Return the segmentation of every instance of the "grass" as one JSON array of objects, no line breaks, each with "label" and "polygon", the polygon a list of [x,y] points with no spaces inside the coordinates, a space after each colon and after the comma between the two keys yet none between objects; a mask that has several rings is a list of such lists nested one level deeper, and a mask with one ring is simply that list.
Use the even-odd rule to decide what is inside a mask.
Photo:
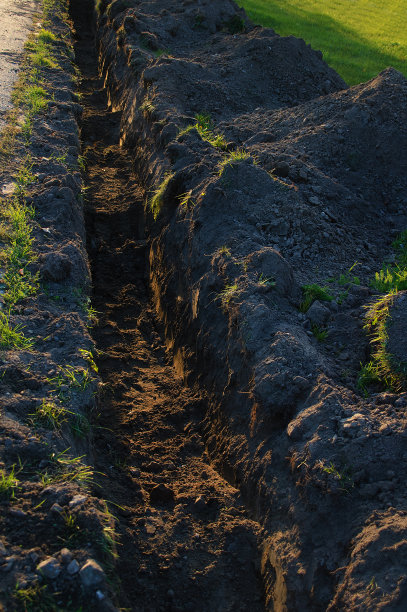
[{"label": "grass", "polygon": [[330,462],[329,465],[322,467],[322,471],[331,476],[339,483],[340,490],[344,492],[349,493],[352,488],[354,488],[354,482],[352,477],[348,468],[344,468],[340,470],[335,466],[333,462]]},{"label": "grass", "polygon": [[395,263],[391,265],[387,264],[384,264],[379,272],[376,272],[374,280],[371,282],[371,286],[378,291],[382,293],[387,293],[394,290],[399,291],[407,289],[407,230],[404,230],[392,244],[395,254]]},{"label": "grass", "polygon": [[326,288],[324,288],[316,284],[311,284],[309,285],[305,285],[302,287],[303,295],[303,300],[300,306],[300,311],[304,313],[308,311],[313,302],[317,300],[320,301],[332,301],[333,297]]},{"label": "grass", "polygon": [[367,364],[359,375],[358,384],[360,389],[366,390],[369,384],[377,380],[384,384],[389,389],[397,392],[406,387],[407,381],[407,373],[402,364],[396,363],[387,350],[388,333],[387,332],[387,324],[390,319],[389,311],[392,304],[397,293],[397,289],[393,289],[391,292],[381,297],[367,308],[365,328],[371,336],[372,354],[372,360]]},{"label": "grass", "polygon": [[292,35],[302,38],[315,49],[319,49],[323,52],[325,61],[337,71],[349,85],[367,81],[389,65],[399,70],[407,77],[407,13],[404,0],[389,0],[379,3],[375,0],[290,0],[238,0],[238,4],[246,9],[249,17],[256,23],[273,28],[278,33],[283,36]]},{"label": "grass", "polygon": [[314,336],[318,342],[322,342],[326,339],[328,332],[329,331],[325,329],[321,329],[318,325],[314,324],[311,326],[311,330]]},{"label": "grass", "polygon": [[86,465],[82,463],[83,457],[70,457],[66,454],[69,449],[58,454],[52,453],[50,457],[51,465],[50,472],[46,471],[38,474],[38,475],[43,486],[47,486],[54,483],[61,482],[76,482],[81,485],[89,485],[93,480],[93,470]]},{"label": "grass", "polygon": [[243,149],[238,149],[233,151],[226,157],[220,162],[219,167],[219,173],[218,171],[219,176],[222,176],[227,167],[231,167],[244,160],[249,159],[254,159],[250,154]]},{"label": "grass", "polygon": [[69,413],[65,408],[58,406],[52,401],[43,399],[40,405],[36,406],[35,412],[29,415],[32,419],[34,425],[38,425],[46,427],[46,428],[55,430],[60,429],[67,419]]},{"label": "grass", "polygon": [[0,498],[13,498],[15,494],[15,491],[18,487],[18,479],[16,478],[15,465],[13,465],[10,472],[8,473],[4,470],[0,470]]},{"label": "grass", "polygon": [[149,201],[149,206],[150,210],[153,215],[154,220],[158,220],[157,219],[162,209],[164,201],[164,196],[168,186],[174,175],[175,174],[167,172],[164,177],[158,188],[154,191],[152,196]]},{"label": "grass", "polygon": [[34,343],[32,339],[25,336],[22,331],[24,326],[18,325],[12,327],[10,321],[10,315],[0,311],[0,349],[28,349],[32,347]]},{"label": "grass", "polygon": [[222,133],[214,133],[214,124],[211,116],[207,113],[200,113],[195,116],[196,122],[188,126],[179,133],[178,137],[182,136],[194,129],[198,132],[202,139],[210,144],[214,147],[226,151],[227,143]]},{"label": "grass", "polygon": [[240,291],[236,282],[233,284],[227,284],[223,290],[216,296],[216,299],[220,301],[223,309],[225,310],[233,297],[237,296]]}]

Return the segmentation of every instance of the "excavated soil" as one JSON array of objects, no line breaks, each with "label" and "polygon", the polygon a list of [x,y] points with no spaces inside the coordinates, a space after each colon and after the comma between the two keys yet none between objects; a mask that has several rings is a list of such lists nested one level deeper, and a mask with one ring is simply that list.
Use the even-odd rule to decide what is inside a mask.
[{"label": "excavated soil", "polygon": [[149,295],[143,218],[142,191],[135,181],[131,158],[118,146],[120,113],[108,112],[106,93],[98,76],[94,41],[85,14],[74,13],[77,39],[76,60],[82,72],[81,90],[84,113],[81,125],[82,142],[87,165],[86,180],[86,218],[93,286],[93,306],[98,312],[98,324],[94,331],[100,373],[104,386],[100,408],[101,414],[94,440],[95,469],[104,474],[99,483],[118,520],[117,529],[119,557],[116,570],[120,580],[120,604],[130,610],[206,610],[264,610],[262,587],[259,577],[259,560],[258,539],[261,533],[259,525],[248,516],[238,491],[221,478],[209,463],[200,432],[200,415],[205,412],[206,397],[197,389],[185,387],[175,370],[166,351],[162,327],[157,320]]}]

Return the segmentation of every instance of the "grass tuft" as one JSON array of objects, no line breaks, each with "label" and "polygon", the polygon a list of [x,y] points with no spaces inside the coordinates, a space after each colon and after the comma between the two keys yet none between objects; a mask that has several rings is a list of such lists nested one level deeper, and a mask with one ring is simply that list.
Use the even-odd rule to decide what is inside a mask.
[{"label": "grass tuft", "polygon": [[304,285],[302,288],[304,298],[300,306],[300,311],[304,313],[308,311],[313,302],[317,300],[322,301],[332,301],[333,297],[326,288],[324,288],[316,284],[312,284],[308,285]]},{"label": "grass tuft", "polygon": [[154,192],[152,196],[149,201],[149,207],[155,221],[157,219],[162,209],[164,201],[164,196],[168,186],[174,175],[175,174],[167,172],[164,177],[158,188]]}]

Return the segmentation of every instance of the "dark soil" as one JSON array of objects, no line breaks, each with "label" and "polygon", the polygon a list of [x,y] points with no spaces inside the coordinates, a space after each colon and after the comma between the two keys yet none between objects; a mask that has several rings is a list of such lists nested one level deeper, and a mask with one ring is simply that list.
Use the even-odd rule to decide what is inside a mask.
[{"label": "dark soil", "polygon": [[200,433],[200,415],[206,411],[206,399],[198,389],[186,388],[172,365],[164,343],[162,326],[158,323],[149,295],[143,220],[142,192],[135,181],[131,158],[118,145],[120,114],[109,112],[102,82],[98,77],[94,42],[79,4],[72,3],[77,37],[76,58],[82,73],[81,89],[84,112],[81,128],[86,165],[86,213],[93,286],[93,306],[98,312],[99,322],[93,333],[98,353],[99,372],[104,384],[99,425],[94,439],[95,469],[108,477],[99,479],[103,494],[117,518],[118,559],[116,570],[120,580],[120,604],[130,610],[153,610],[252,611],[264,609],[260,572],[258,540],[261,531],[257,523],[248,517],[238,491],[221,478],[209,463]]}]

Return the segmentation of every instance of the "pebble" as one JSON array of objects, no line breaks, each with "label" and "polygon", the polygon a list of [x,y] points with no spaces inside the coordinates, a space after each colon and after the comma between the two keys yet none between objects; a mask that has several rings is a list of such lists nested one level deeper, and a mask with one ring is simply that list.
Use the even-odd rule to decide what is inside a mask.
[{"label": "pebble", "polygon": [[84,495],[75,495],[69,503],[69,507],[72,508],[79,506],[84,504],[88,498]]},{"label": "pebble", "polygon": [[61,566],[59,562],[56,558],[52,557],[48,557],[48,558],[41,562],[37,567],[37,572],[45,576],[46,578],[53,579],[57,578],[61,571]]},{"label": "pebble", "polygon": [[60,552],[61,559],[63,563],[69,563],[72,559],[73,556],[70,550],[66,548],[62,548]]},{"label": "pebble", "polygon": [[105,595],[101,590],[97,590],[96,592],[96,596],[99,601],[101,601],[105,599]]},{"label": "pebble", "polygon": [[53,514],[59,514],[63,513],[63,508],[57,503],[55,503],[51,506],[50,511]]},{"label": "pebble", "polygon": [[80,570],[80,576],[82,583],[85,587],[90,587],[95,586],[103,582],[105,578],[104,572],[100,565],[93,559],[89,559]]},{"label": "pebble", "polygon": [[0,542],[0,554],[1,556],[5,556],[7,553],[7,549],[1,539]]},{"label": "pebble", "polygon": [[67,567],[67,571],[69,575],[76,575],[74,574],[78,573],[80,567],[78,563],[74,558],[68,565]]}]

